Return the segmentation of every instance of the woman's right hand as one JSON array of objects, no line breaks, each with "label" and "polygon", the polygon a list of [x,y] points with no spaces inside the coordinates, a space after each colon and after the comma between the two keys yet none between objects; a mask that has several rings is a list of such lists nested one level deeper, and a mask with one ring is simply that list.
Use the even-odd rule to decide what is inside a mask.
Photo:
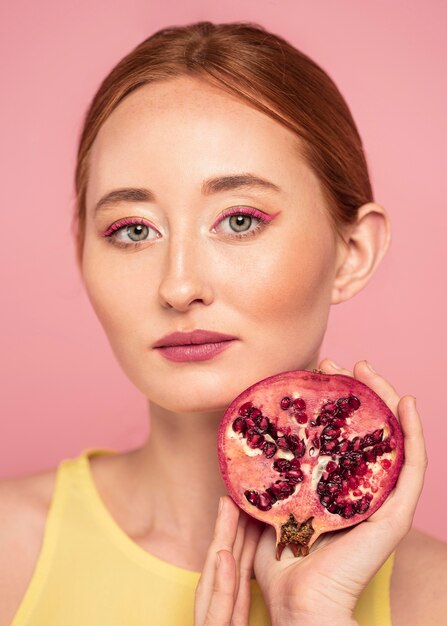
[{"label": "woman's right hand", "polygon": [[251,580],[254,557],[260,536],[264,528],[263,524],[247,515],[236,506],[229,496],[223,496],[220,501],[213,539],[208,550],[203,570],[195,594],[195,626],[247,626],[249,620]]}]

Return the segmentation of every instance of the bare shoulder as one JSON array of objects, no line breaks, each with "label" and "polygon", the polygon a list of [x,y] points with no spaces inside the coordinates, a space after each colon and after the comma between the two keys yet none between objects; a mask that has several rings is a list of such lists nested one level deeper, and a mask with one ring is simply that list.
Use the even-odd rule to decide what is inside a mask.
[{"label": "bare shoulder", "polygon": [[42,545],[46,522],[54,488],[56,473],[56,468],[47,471],[20,477],[0,480],[0,553],[2,557],[0,561],[0,626],[9,626],[19,606],[32,577]]},{"label": "bare shoulder", "polygon": [[393,624],[409,626],[424,624],[424,626],[437,626],[444,621],[447,608],[447,544],[418,530],[412,529],[397,548],[391,584],[391,604]]}]

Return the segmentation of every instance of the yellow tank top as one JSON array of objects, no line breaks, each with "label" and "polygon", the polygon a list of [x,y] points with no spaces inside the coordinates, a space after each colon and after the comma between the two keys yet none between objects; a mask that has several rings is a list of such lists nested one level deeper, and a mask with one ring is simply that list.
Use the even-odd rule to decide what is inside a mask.
[{"label": "yellow tank top", "polygon": [[[115,450],[100,448],[85,449],[77,458],[62,460],[58,467],[54,492],[46,524],[42,546],[32,578],[11,626],[193,626],[194,592],[201,573],[183,569],[152,556],[130,538],[117,524],[105,506],[96,488],[90,469],[89,458],[95,454],[114,454]],[[354,616],[361,626],[391,626],[389,588],[393,559],[393,554],[385,563],[361,595]],[[257,582],[252,579],[252,603],[249,626],[270,626],[269,616]]]}]

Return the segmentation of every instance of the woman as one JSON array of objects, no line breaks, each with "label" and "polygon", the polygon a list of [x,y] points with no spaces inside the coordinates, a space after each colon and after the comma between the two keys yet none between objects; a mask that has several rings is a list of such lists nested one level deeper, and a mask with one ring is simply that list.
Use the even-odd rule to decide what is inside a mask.
[{"label": "woman", "polygon": [[[421,427],[413,396],[399,398],[392,386],[360,360],[351,372],[318,357],[331,305],[347,301],[366,285],[389,246],[390,228],[386,211],[374,202],[361,141],[346,104],[331,80],[318,66],[284,40],[253,24],[213,24],[206,22],[158,31],[123,59],[104,80],[87,113],[79,145],[76,179],[77,209],[75,228],[79,266],[88,295],[124,372],[149,401],[151,432],[143,447],[123,453],[110,450],[87,450],[51,471],[1,484],[2,547],[0,626],[153,624],[237,625],[390,624],[439,624],[443,620],[446,550],[443,544],[410,529],[426,465]],[[215,446],[217,426],[228,403],[252,383],[283,370],[316,368],[355,376],[376,391],[399,417],[405,436],[406,461],[393,495],[367,522],[322,540],[309,557],[293,558],[287,548],[279,562],[274,559],[274,532],[239,511],[227,495],[218,471]]]}]

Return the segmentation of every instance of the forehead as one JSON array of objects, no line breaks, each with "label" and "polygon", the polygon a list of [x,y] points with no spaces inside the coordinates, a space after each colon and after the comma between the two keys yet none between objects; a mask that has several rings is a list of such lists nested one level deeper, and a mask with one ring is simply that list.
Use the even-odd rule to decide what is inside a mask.
[{"label": "forehead", "polygon": [[250,171],[286,186],[295,182],[298,170],[310,176],[304,157],[300,155],[299,140],[294,133],[270,117],[231,94],[202,80],[188,77],[177,78],[146,85],[129,94],[117,107],[101,127],[92,147],[90,156],[88,201],[112,187],[129,185],[162,184],[199,189],[202,180],[224,173],[243,171]]}]

